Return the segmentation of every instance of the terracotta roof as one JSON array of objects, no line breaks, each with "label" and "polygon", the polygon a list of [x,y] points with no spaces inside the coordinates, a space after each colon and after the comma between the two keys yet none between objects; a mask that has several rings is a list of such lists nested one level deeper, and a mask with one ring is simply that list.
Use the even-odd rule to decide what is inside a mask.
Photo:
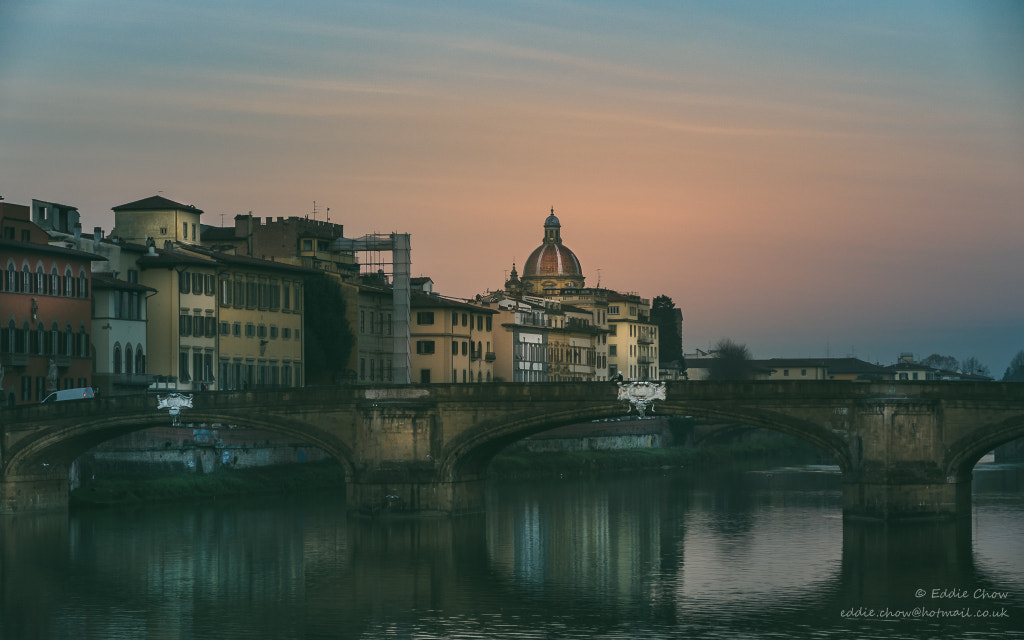
[{"label": "terracotta roof", "polygon": [[41,253],[49,255],[58,255],[70,258],[74,258],[92,261],[106,261],[107,257],[100,255],[75,249],[71,249],[55,245],[26,242],[6,239],[0,239],[0,248],[4,248],[34,253]]},{"label": "terracotta roof", "polygon": [[123,280],[100,274],[93,274],[92,279],[92,285],[94,289],[100,289],[126,291],[152,292],[157,290],[151,287],[137,283],[133,283]]},{"label": "terracotta roof", "polygon": [[179,210],[188,211],[201,214],[203,211],[191,205],[185,205],[168,199],[161,196],[151,196],[151,197],[117,206],[111,208],[114,211],[144,211],[167,210]]}]

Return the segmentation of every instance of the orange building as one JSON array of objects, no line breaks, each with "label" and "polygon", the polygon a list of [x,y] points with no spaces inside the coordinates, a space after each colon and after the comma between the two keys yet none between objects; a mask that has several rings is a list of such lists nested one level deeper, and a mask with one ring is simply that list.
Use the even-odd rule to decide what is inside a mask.
[{"label": "orange building", "polygon": [[0,202],[0,324],[0,396],[7,405],[40,402],[50,393],[59,389],[91,386],[92,367],[91,348],[91,261],[106,259],[95,254],[48,245],[49,236],[30,220],[30,207]]}]

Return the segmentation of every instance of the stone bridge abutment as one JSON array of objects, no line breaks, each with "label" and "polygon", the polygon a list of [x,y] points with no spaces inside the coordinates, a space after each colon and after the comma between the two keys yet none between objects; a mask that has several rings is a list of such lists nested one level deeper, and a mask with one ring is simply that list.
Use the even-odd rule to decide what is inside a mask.
[{"label": "stone bridge abutment", "polygon": [[[288,434],[326,451],[344,465],[349,509],[370,512],[392,509],[418,513],[454,514],[482,509],[487,465],[504,447],[528,436],[565,425],[625,415],[628,407],[617,400],[617,388],[608,382],[319,388],[258,392],[216,392],[195,394],[192,409],[182,409],[182,422],[246,426]],[[1006,383],[702,382],[667,383],[666,400],[655,403],[655,415],[680,415],[767,428],[808,441],[829,454],[840,467],[844,484],[843,513],[850,518],[880,519],[949,518],[970,514],[970,472],[979,458],[997,445],[1024,436],[1024,385]],[[139,429],[171,423],[166,411],[157,411],[155,395],[77,401],[4,410],[0,455],[0,513],[67,507],[68,469],[74,459],[101,442]]]}]

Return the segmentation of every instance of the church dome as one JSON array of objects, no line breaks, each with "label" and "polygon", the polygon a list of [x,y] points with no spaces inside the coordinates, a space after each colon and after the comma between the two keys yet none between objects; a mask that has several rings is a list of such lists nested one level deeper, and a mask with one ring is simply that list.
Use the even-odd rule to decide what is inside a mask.
[{"label": "church dome", "polygon": [[538,292],[571,288],[582,288],[584,281],[582,268],[576,254],[562,243],[560,232],[560,223],[552,209],[544,224],[544,242],[532,252],[524,264],[521,279],[528,289]]},{"label": "church dome", "polygon": [[533,251],[525,263],[521,277],[543,277],[582,276],[582,270],[579,260],[571,250],[562,244],[543,244]]}]

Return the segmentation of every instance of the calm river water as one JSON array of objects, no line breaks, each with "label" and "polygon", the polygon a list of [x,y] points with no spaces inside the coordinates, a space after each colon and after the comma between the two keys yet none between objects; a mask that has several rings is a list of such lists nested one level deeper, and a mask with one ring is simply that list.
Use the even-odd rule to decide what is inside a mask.
[{"label": "calm river water", "polygon": [[487,513],[465,518],[370,520],[346,518],[343,501],[326,495],[126,509],[0,519],[0,639],[218,639],[401,638],[405,639],[732,638],[1024,638],[1024,465],[979,465],[975,472],[975,513],[962,524],[885,527],[842,522],[839,474],[834,467],[779,468],[760,472],[671,472],[597,478],[491,483]]}]

